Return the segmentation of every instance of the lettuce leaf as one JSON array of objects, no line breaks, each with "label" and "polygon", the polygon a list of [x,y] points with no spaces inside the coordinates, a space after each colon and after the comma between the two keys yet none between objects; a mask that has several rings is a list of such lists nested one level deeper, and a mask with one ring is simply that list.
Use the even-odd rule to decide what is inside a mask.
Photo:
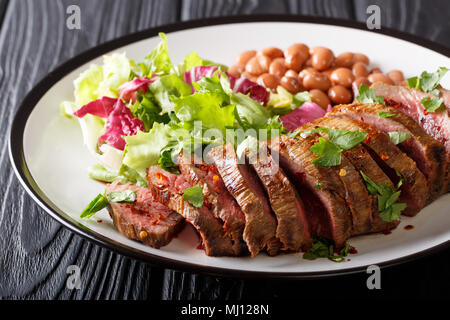
[{"label": "lettuce leaf", "polygon": [[170,128],[169,126],[155,122],[152,128],[148,133],[140,131],[136,134],[137,135],[124,137],[126,142],[125,153],[123,163],[133,169],[138,170],[142,170],[157,164],[161,154],[161,149],[167,145],[171,138],[169,134]]},{"label": "lettuce leaf", "polygon": [[161,77],[154,82],[150,86],[150,90],[154,97],[156,101],[160,106],[163,113],[167,113],[173,111],[174,104],[170,98],[177,97],[187,96],[191,94],[191,87],[183,81],[180,77],[175,74],[169,74]]},{"label": "lettuce leaf", "polygon": [[99,84],[96,93],[98,97],[104,96],[113,97],[118,97],[119,89],[121,85],[129,80],[129,77],[133,67],[131,61],[127,59],[125,53],[114,53],[111,55],[105,55],[103,58],[103,80]]},{"label": "lettuce leaf", "polygon": [[78,106],[81,106],[86,104],[91,101],[96,100],[99,96],[97,92],[98,85],[103,81],[103,68],[98,65],[91,65],[88,69],[81,73],[74,82],[75,91],[74,89],[75,104]]},{"label": "lettuce leaf", "polygon": [[150,78],[153,73],[157,73],[168,74],[172,71],[173,65],[169,55],[167,41],[165,33],[159,33],[161,41],[155,49],[150,52],[150,54],[145,57],[144,62],[139,64],[143,74],[144,75]]}]

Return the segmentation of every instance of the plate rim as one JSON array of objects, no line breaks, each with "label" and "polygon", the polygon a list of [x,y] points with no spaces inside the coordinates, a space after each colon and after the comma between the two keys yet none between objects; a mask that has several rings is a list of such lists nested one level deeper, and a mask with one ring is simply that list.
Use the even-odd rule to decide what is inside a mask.
[{"label": "plate rim", "polygon": [[[160,32],[169,33],[184,30],[210,26],[241,23],[268,22],[314,23],[324,25],[346,27],[385,35],[413,43],[450,57],[450,48],[429,40],[410,34],[388,28],[369,31],[364,23],[341,19],[300,15],[270,14],[261,15],[242,15],[192,20],[159,26],[128,34],[93,47],[60,64],[37,83],[21,102],[15,114],[9,129],[8,142],[9,158],[16,176],[24,189],[41,208],[54,219],[70,230],[85,239],[119,254],[160,267],[223,277],[246,278],[299,279],[312,279],[325,278],[364,272],[368,265],[337,270],[302,272],[283,272],[253,271],[201,265],[164,257],[140,250],[106,237],[82,225],[65,213],[54,204],[37,185],[28,168],[24,157],[23,144],[24,130],[29,117],[37,103],[49,89],[73,70],[105,53],[126,45],[155,36]],[[430,248],[402,257],[381,262],[377,265],[382,268],[390,267],[423,258],[449,247],[450,240]]]}]

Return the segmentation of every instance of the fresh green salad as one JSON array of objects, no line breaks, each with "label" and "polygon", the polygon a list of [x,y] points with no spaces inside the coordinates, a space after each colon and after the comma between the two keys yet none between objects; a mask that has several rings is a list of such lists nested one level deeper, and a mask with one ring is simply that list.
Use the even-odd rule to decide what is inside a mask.
[{"label": "fresh green salad", "polygon": [[[244,78],[236,78],[227,73],[227,66],[202,58],[195,52],[189,53],[179,65],[174,64],[170,58],[166,36],[161,32],[161,42],[139,63],[127,58],[124,52],[103,56],[103,65],[92,65],[74,81],[74,101],[63,101],[62,110],[65,115],[79,121],[82,131],[84,143],[97,160],[97,164],[89,168],[89,176],[94,179],[106,182],[121,181],[143,186],[147,184],[145,176],[147,167],[157,165],[166,170],[176,173],[176,158],[181,151],[196,152],[210,146],[230,142],[236,147],[249,136],[266,139],[284,132],[285,128],[279,118],[307,102],[320,109],[316,104],[311,103],[308,92],[292,95],[281,87],[275,92],[271,92],[256,83]],[[306,103],[305,112],[310,112]],[[316,116],[324,115],[321,110]]]}]

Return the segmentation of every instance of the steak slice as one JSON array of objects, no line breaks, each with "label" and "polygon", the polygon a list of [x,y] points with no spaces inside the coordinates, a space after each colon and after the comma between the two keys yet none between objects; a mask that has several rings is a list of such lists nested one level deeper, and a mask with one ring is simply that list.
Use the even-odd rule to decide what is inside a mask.
[{"label": "steak slice", "polygon": [[[353,104],[351,105],[341,105],[333,109],[330,113],[331,116],[356,120],[361,120],[376,127],[381,131],[387,133],[395,131],[405,132],[411,135],[411,137],[397,146],[415,161],[417,166],[427,179],[429,190],[428,204],[447,191],[447,182],[446,175],[447,161],[445,148],[441,143],[430,136],[412,119],[395,108],[379,104]],[[379,112],[387,112],[393,116],[383,118],[379,116]]]},{"label": "steak slice", "polygon": [[147,172],[147,178],[150,187],[154,190],[156,199],[160,202],[181,215],[185,218],[187,222],[193,225],[200,235],[205,252],[209,256],[234,256],[235,252],[232,243],[231,238],[224,233],[223,225],[217,220],[204,204],[199,208],[192,206],[189,202],[184,200],[182,196],[184,189],[193,186],[181,175],[176,175],[168,172],[157,166],[149,168]]},{"label": "steak slice", "polygon": [[303,203],[299,196],[279,165],[271,155],[265,143],[260,145],[259,152],[251,149],[246,149],[246,156],[248,161],[252,166],[262,183],[268,196],[271,207],[276,216],[278,224],[276,231],[276,237],[280,239],[284,250],[300,251],[301,250],[307,251],[310,247],[312,243],[305,211]]},{"label": "steak slice", "polygon": [[209,209],[214,216],[222,221],[225,233],[230,235],[232,240],[234,251],[236,255],[248,254],[247,246],[243,238],[243,233],[245,225],[245,217],[235,199],[229,194],[224,185],[214,166],[200,161],[194,161],[183,154],[179,155],[179,167],[181,172],[185,178],[190,184],[195,185],[200,184]]},{"label": "steak slice", "polygon": [[[367,132],[368,136],[363,144],[371,156],[393,182],[397,184],[399,180],[397,173],[403,177],[404,182],[401,186],[401,193],[399,201],[407,203],[407,207],[403,212],[404,215],[411,216],[415,215],[425,206],[428,195],[428,188],[425,176],[417,167],[414,161],[405,154],[396,146],[391,141],[388,135],[380,131],[375,127],[361,121],[351,120],[344,118],[334,118],[334,122],[329,123],[337,128],[353,131],[358,130],[362,130]],[[329,116],[333,116],[333,112],[329,112]]]},{"label": "steak slice", "polygon": [[[393,107],[413,119],[417,123],[431,136],[443,144],[446,150],[447,160],[446,179],[450,180],[450,114],[450,96],[449,91],[442,88],[439,88],[446,108],[442,108],[434,112],[427,112],[421,102],[422,99],[431,95],[416,89],[411,89],[401,86],[393,86],[381,83],[374,83],[372,86],[376,95],[381,96],[385,99],[387,105]],[[447,191],[450,191],[450,183],[448,183]]]},{"label": "steak slice", "polygon": [[290,138],[286,136],[282,136],[271,140],[270,148],[273,155],[276,155],[279,159],[281,167],[296,187],[297,191],[304,203],[311,234],[314,236],[321,236],[333,240],[337,248],[343,247],[350,236],[352,231],[352,219],[351,214],[345,202],[345,189],[334,168],[330,167],[317,167],[311,161],[317,157],[309,150],[313,142],[302,138]]},{"label": "steak slice", "polygon": [[130,183],[122,184],[115,182],[107,186],[107,194],[114,192],[121,192],[127,190],[132,190],[136,192],[137,197],[135,203],[118,203],[112,202],[109,204],[108,211],[115,225],[119,232],[128,238],[139,241],[154,248],[159,248],[168,244],[172,239],[182,228],[184,224],[184,220],[182,216],[155,200],[155,196],[151,189],[136,186]]},{"label": "steak slice", "polygon": [[211,149],[208,156],[214,164],[223,180],[225,186],[238,203],[245,215],[246,220],[243,237],[246,242],[252,257],[256,256],[265,247],[269,255],[275,255],[278,251],[281,245],[279,241],[276,237],[276,232],[277,224],[275,218],[272,213],[263,188],[258,178],[249,165],[239,163],[235,150],[231,144],[228,144]]},{"label": "steak slice", "polygon": [[[353,218],[353,230],[352,235],[358,235],[379,232],[389,230],[398,225],[399,221],[389,222],[385,222],[380,218],[378,208],[377,197],[368,193],[365,183],[359,173],[361,171],[374,181],[383,181],[378,183],[387,183],[392,187],[394,187],[393,183],[373,159],[361,143],[349,150],[343,152],[341,159],[342,161],[341,166],[345,171],[353,173],[351,177],[343,176],[341,179],[346,189],[347,197],[350,195],[352,199],[347,199],[347,204],[351,210]],[[339,122],[332,118],[326,117],[322,117],[302,127],[303,131],[308,131],[317,128],[342,129],[339,126]],[[325,132],[320,134],[324,136],[328,136]],[[365,192],[361,191],[363,187]],[[369,225],[366,224],[369,220]],[[354,187],[352,185],[353,181]]]}]

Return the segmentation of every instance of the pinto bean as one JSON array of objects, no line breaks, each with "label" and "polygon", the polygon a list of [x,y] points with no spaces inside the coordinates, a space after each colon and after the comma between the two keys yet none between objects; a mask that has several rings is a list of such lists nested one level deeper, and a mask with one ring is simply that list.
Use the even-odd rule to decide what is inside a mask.
[{"label": "pinto bean", "polygon": [[258,53],[260,54],[268,57],[272,60],[278,58],[284,57],[283,51],[281,49],[274,47],[268,47],[263,49]]},{"label": "pinto bean", "polygon": [[249,60],[256,55],[257,52],[254,50],[247,50],[249,51],[244,51],[239,54],[236,59],[236,64],[242,65],[246,65]]},{"label": "pinto bean", "polygon": [[288,68],[298,72],[302,69],[301,68],[305,62],[309,57],[309,53],[308,52],[309,50],[307,46],[303,44],[298,43],[292,45],[286,49],[284,53],[286,60],[286,65]]},{"label": "pinto bean", "polygon": [[281,80],[280,83],[281,86],[288,91],[293,94],[297,93],[302,89],[301,84],[298,79],[299,78],[293,77],[284,76]]},{"label": "pinto bean", "polygon": [[362,62],[357,62],[353,65],[352,70],[352,71],[355,77],[367,77],[367,76],[369,73],[367,69],[367,65]]},{"label": "pinto bean", "polygon": [[331,103],[330,100],[327,95],[322,91],[317,89],[313,89],[309,91],[309,92],[311,99],[311,101],[317,104],[321,107],[326,110],[328,106]]},{"label": "pinto bean", "polygon": [[337,85],[341,85],[348,88],[351,88],[352,82],[354,81],[354,77],[353,74],[351,70],[347,68],[338,68],[332,72],[330,77],[333,84]]},{"label": "pinto bean", "polygon": [[331,82],[329,78],[325,75],[317,72],[318,73],[308,73],[304,76],[303,81],[303,85],[307,90],[314,89],[318,89],[324,91],[328,90],[331,85]]},{"label": "pinto bean", "polygon": [[392,70],[387,73],[387,75],[388,77],[394,81],[394,82],[399,83],[404,80],[404,76],[402,72],[403,71],[397,70]]},{"label": "pinto bean", "polygon": [[352,67],[352,66],[354,62],[354,54],[351,52],[344,52],[337,56],[337,57],[334,62],[336,67],[343,67],[348,68]]},{"label": "pinto bean", "polygon": [[277,76],[281,78],[286,72],[288,69],[285,63],[285,59],[283,58],[275,58],[271,63],[269,69],[269,73]]},{"label": "pinto bean", "polygon": [[328,96],[334,104],[343,104],[350,103],[352,100],[352,94],[350,90],[345,87],[341,85],[336,85],[331,87],[328,91]]},{"label": "pinto bean", "polygon": [[381,73],[373,73],[368,76],[368,80],[372,83],[377,82],[382,82],[384,83],[393,85],[395,83],[389,77]]},{"label": "pinto bean", "polygon": [[332,51],[330,49],[322,47],[318,47],[314,48],[314,53],[312,56],[312,66],[316,69],[320,71],[328,69],[332,64],[334,60],[334,56]]},{"label": "pinto bean", "polygon": [[366,64],[367,65],[371,64],[369,59],[365,54],[359,53],[355,53],[353,54],[354,56],[354,62],[362,62]]},{"label": "pinto bean", "polygon": [[366,77],[357,77],[353,83],[352,84],[353,95],[354,93],[355,97],[358,96],[359,91],[359,87],[363,84],[370,86],[371,83],[370,82]]},{"label": "pinto bean", "polygon": [[239,78],[244,70],[245,68],[245,66],[236,64],[230,67],[229,67],[227,71],[233,76]]},{"label": "pinto bean", "polygon": [[299,74],[293,70],[291,69],[290,69],[286,71],[284,75],[284,76],[291,77],[299,78]]},{"label": "pinto bean", "polygon": [[257,80],[257,83],[265,87],[266,88],[273,90],[278,86],[280,82],[279,77],[278,77],[275,75],[269,73],[265,73],[261,75],[260,75]]}]

